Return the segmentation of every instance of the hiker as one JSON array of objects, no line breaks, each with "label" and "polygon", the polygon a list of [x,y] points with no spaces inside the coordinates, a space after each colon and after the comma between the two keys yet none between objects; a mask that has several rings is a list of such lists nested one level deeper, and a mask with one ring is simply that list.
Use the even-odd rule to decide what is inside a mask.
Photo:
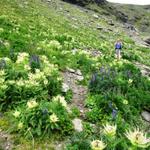
[{"label": "hiker", "polygon": [[120,57],[121,59],[121,54],[122,44],[121,40],[117,40],[115,44],[115,55],[119,61]]}]

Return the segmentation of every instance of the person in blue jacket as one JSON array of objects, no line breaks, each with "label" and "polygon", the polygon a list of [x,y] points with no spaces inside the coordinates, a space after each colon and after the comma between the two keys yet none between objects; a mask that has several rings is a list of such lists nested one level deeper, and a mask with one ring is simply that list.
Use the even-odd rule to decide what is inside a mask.
[{"label": "person in blue jacket", "polygon": [[115,44],[115,51],[117,59],[119,60],[121,57],[122,44],[121,40],[117,40]]}]

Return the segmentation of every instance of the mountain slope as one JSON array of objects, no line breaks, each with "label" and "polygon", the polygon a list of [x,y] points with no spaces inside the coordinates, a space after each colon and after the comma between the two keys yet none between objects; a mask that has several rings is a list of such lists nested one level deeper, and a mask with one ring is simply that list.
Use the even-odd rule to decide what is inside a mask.
[{"label": "mountain slope", "polygon": [[[149,75],[150,57],[150,49],[142,39],[150,29],[140,30],[145,17],[149,18],[149,8],[135,7],[107,3],[98,6],[96,3],[89,3],[83,7],[59,0],[13,0],[0,0],[0,69],[1,67],[0,81],[1,85],[0,90],[0,136],[0,148],[7,149],[7,144],[15,142],[11,146],[18,150],[21,149],[57,149],[59,148],[68,150],[72,149],[91,150],[90,142],[94,139],[104,139],[108,150],[115,149],[120,149],[125,150],[131,145],[129,140],[124,136],[125,132],[133,127],[137,126],[149,134],[148,125],[141,119],[140,114],[143,110],[149,111],[150,87]],[[109,144],[107,139],[102,133],[105,123],[116,124],[117,126],[116,140]],[[122,39],[123,45],[122,59],[118,62],[114,56],[114,44],[117,39]],[[77,120],[82,122],[83,126],[81,125],[83,132],[75,132],[72,121]],[[7,128],[12,136],[12,140],[10,143],[5,139]],[[138,10],[143,10],[136,16]]]}]

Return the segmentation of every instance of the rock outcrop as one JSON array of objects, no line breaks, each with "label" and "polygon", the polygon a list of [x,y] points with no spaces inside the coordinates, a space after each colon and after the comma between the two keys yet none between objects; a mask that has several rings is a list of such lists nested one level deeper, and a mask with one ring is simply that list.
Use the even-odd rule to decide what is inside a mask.
[{"label": "rock outcrop", "polygon": [[79,4],[78,5],[84,6],[90,3],[94,3],[99,4],[97,5],[103,4],[107,1],[104,0],[62,0],[68,2],[75,4]]}]

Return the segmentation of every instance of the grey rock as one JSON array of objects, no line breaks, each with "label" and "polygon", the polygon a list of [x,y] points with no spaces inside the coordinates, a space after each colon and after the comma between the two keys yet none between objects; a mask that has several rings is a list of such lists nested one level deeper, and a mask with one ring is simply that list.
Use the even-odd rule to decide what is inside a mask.
[{"label": "grey rock", "polygon": [[133,31],[137,31],[137,30],[132,24],[126,23],[125,24],[125,28],[126,28]]},{"label": "grey rock", "polygon": [[145,65],[138,62],[135,63],[135,64],[140,70],[143,76],[150,77],[150,67]]},{"label": "grey rock", "polygon": [[75,73],[76,71],[75,70],[71,68],[67,68],[67,71],[71,73]]},{"label": "grey rock", "polygon": [[74,48],[73,50],[72,48],[72,54],[75,55],[76,54],[78,50]]},{"label": "grey rock", "polygon": [[77,19],[76,18],[72,18],[73,21],[77,21]]},{"label": "grey rock", "polygon": [[82,76],[82,74],[80,70],[78,69],[76,72],[76,74]]},{"label": "grey rock", "polygon": [[84,77],[82,76],[77,76],[77,80],[80,81],[84,80]]},{"label": "grey rock", "polygon": [[75,118],[72,122],[74,126],[74,129],[78,132],[82,132],[83,130],[82,120],[77,118]]},{"label": "grey rock", "polygon": [[97,30],[103,30],[103,27],[97,26],[97,28],[96,26]]},{"label": "grey rock", "polygon": [[114,26],[115,25],[111,19],[109,22],[108,20],[108,24],[112,26]]},{"label": "grey rock", "polygon": [[108,31],[111,31],[112,33],[113,30],[109,28],[108,27]]},{"label": "grey rock", "polygon": [[94,14],[93,13],[93,17],[96,19],[100,18],[99,17],[98,15]]},{"label": "grey rock", "polygon": [[144,119],[145,120],[149,122],[150,122],[150,113],[146,111],[143,111],[142,114],[141,114]]}]

